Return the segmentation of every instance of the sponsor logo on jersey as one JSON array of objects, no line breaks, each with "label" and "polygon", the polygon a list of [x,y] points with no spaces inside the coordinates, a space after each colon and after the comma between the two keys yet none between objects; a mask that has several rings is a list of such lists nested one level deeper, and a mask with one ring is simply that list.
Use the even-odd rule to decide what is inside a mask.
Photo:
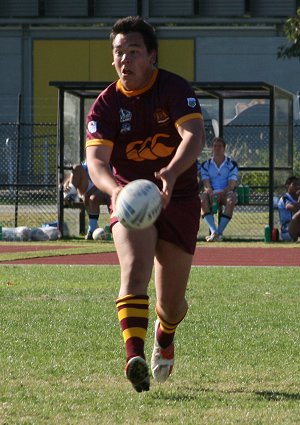
[{"label": "sponsor logo on jersey", "polygon": [[127,158],[131,160],[140,162],[146,160],[155,160],[159,158],[167,157],[171,155],[175,148],[175,147],[166,146],[164,143],[164,139],[168,139],[171,137],[167,134],[161,133],[157,133],[153,138],[149,137],[143,141],[135,141],[128,144],[126,150]]},{"label": "sponsor logo on jersey", "polygon": [[97,131],[97,123],[94,121],[90,121],[88,124],[88,131],[91,133],[96,133]]},{"label": "sponsor logo on jersey", "polygon": [[169,115],[163,110],[161,109],[157,109],[154,113],[155,118],[158,124],[163,125],[168,123],[170,119]]},{"label": "sponsor logo on jersey", "polygon": [[131,131],[131,124],[129,123],[122,123],[121,126],[120,132],[123,134],[127,133]]},{"label": "sponsor logo on jersey", "polygon": [[132,117],[132,115],[131,111],[121,108],[119,112],[120,116],[120,122],[122,123],[131,121]]},{"label": "sponsor logo on jersey", "polygon": [[195,108],[195,107],[197,103],[197,99],[195,98],[187,98],[187,102],[189,107],[194,108]]}]

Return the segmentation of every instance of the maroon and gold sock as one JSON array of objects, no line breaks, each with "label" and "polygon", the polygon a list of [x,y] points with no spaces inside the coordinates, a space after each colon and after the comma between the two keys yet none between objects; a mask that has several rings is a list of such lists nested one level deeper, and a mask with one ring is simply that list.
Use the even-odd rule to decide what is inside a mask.
[{"label": "maroon and gold sock", "polygon": [[160,323],[157,329],[156,336],[158,343],[159,344],[161,348],[166,348],[172,343],[174,339],[175,333],[177,327],[183,319],[184,319],[185,315],[177,322],[176,323],[172,323],[165,321],[158,313],[156,308],[156,313],[158,317]]},{"label": "maroon and gold sock", "polygon": [[120,326],[121,328],[126,351],[126,361],[133,357],[138,356],[145,358],[144,349],[144,344],[148,325],[149,307],[149,297],[146,295],[127,295],[117,299],[116,304]]}]

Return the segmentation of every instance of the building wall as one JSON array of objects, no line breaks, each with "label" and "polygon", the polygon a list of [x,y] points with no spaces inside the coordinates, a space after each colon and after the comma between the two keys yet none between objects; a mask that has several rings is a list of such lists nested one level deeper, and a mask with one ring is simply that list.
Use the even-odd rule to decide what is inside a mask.
[{"label": "building wall", "polygon": [[0,117],[2,121],[16,120],[18,108],[18,94],[22,92],[22,38],[16,34],[11,36],[0,37],[0,113]]},{"label": "building wall", "polygon": [[261,16],[287,16],[291,15],[295,12],[296,4],[296,0],[203,0],[118,0],[9,0],[0,2],[0,17],[12,18],[21,17],[39,18],[52,17],[92,17],[107,18],[138,14],[148,17],[190,17],[194,19],[197,17],[211,17],[226,16],[230,17],[243,16],[249,13],[252,17]]},{"label": "building wall", "polygon": [[[57,90],[49,85],[49,81],[114,81],[117,77],[116,73],[112,65],[111,46],[109,40],[34,40],[33,45],[33,77],[34,121],[55,121],[57,116]],[[159,65],[174,72],[178,72],[189,80],[193,80],[195,76],[194,71],[194,40],[162,40],[160,44],[159,61]]]},{"label": "building wall", "polygon": [[273,36],[271,37],[244,37],[240,35],[225,37],[197,37],[196,46],[196,80],[205,82],[214,81],[218,82],[223,81],[242,81],[246,82],[251,81],[262,81],[273,85],[277,85],[286,90],[296,93],[300,88],[300,63],[298,59],[283,60],[277,58],[278,47],[285,44],[285,38]]},{"label": "building wall", "polygon": [[114,77],[113,69],[111,63],[111,50],[108,40],[34,40],[33,43],[33,101],[34,121],[55,121],[57,116],[57,90],[49,85],[49,81],[111,81]]},{"label": "building wall", "polygon": [[[25,26],[19,29],[0,28],[0,121],[16,121],[17,112],[18,94],[22,93],[23,119],[39,122],[56,121],[57,107],[57,90],[49,85],[49,81],[112,81],[117,77],[111,63],[111,47],[108,38],[110,28],[89,28],[83,27],[79,29],[65,27],[37,28]],[[300,90],[300,81],[299,77],[300,63],[298,59],[288,60],[277,59],[277,48],[286,42],[285,38],[278,35],[274,26],[255,29],[244,26],[238,29],[229,27],[202,27],[158,27],[158,35],[160,44],[159,57],[159,66],[180,74],[191,81],[264,81],[278,86],[295,94]]]}]

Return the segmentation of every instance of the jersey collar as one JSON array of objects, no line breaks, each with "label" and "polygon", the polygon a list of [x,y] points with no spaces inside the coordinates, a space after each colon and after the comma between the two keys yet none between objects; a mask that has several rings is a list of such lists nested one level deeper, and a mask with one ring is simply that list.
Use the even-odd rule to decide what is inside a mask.
[{"label": "jersey collar", "polygon": [[150,80],[146,86],[141,89],[137,90],[126,90],[123,86],[120,79],[117,82],[117,87],[125,96],[130,97],[137,96],[142,94],[149,90],[154,84],[157,78],[158,73],[158,69],[154,69]]}]

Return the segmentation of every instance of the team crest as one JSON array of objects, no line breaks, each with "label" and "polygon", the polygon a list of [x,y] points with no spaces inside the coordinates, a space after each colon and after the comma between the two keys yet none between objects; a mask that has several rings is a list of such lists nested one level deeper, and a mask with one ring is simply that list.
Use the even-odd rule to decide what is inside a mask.
[{"label": "team crest", "polygon": [[163,110],[161,109],[157,109],[154,113],[155,118],[158,124],[166,124],[170,119],[169,115]]},{"label": "team crest", "polygon": [[129,111],[125,109],[121,108],[119,112],[120,114],[120,122],[122,123],[131,121],[132,117],[132,115],[131,111]]},{"label": "team crest", "polygon": [[197,104],[197,100],[194,98],[187,98],[187,102],[189,107],[194,108],[195,108],[196,104]]}]

